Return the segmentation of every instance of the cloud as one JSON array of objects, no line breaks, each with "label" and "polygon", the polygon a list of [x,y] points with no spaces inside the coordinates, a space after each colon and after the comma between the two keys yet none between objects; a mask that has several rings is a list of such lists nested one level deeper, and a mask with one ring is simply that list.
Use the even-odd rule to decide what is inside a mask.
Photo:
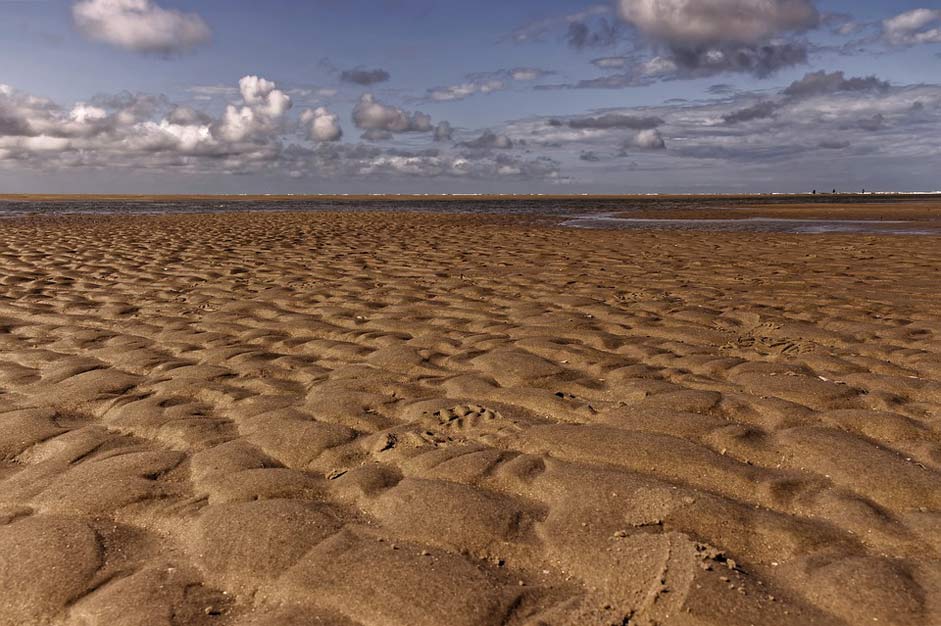
[{"label": "cloud", "polygon": [[536,85],[533,89],[538,90],[579,89],[621,89],[651,84],[653,81],[646,77],[636,74],[632,71],[618,73],[590,79],[583,79],[575,83],[560,83],[554,84]]},{"label": "cloud", "polygon": [[189,87],[185,90],[193,95],[194,99],[205,101],[212,100],[218,98],[230,98],[238,95],[239,91],[238,87],[227,85],[216,84],[214,85],[195,85]]},{"label": "cloud", "polygon": [[433,136],[435,142],[451,142],[453,135],[453,129],[450,123],[446,121],[441,121],[435,128]]},{"label": "cloud", "polygon": [[[790,190],[819,187],[829,179],[844,180],[847,170],[865,172],[874,179],[891,170],[882,181],[918,180],[906,173],[906,167],[924,173],[926,164],[941,168],[941,150],[932,131],[941,121],[941,85],[892,86],[880,80],[836,75],[841,80],[826,80],[827,88],[809,90],[815,95],[797,96],[762,91],[748,92],[722,88],[714,99],[666,103],[655,106],[616,108],[568,118],[542,117],[521,119],[491,131],[509,136],[515,144],[535,148],[562,162],[566,175],[579,180],[606,181],[609,190],[625,180],[624,162],[613,157],[629,155],[644,175],[633,180],[639,185],[655,179],[661,189],[729,190],[734,184],[746,189]],[[569,120],[623,119],[659,118],[664,123],[648,130],[621,129],[617,124],[594,123],[569,125]],[[859,186],[876,187],[874,180],[865,180]]]},{"label": "cloud", "polygon": [[808,49],[802,43],[772,43],[761,45],[742,45],[719,48],[678,48],[673,50],[671,61],[676,67],[676,71],[668,71],[663,74],[667,78],[699,78],[712,76],[728,72],[747,73],[762,78],[769,76],[781,69],[807,63],[808,59]]},{"label": "cloud", "polygon": [[[746,73],[761,77],[768,76],[783,68],[806,63],[808,56],[807,44],[793,40],[794,35],[819,25],[821,17],[811,0],[619,0],[617,4],[621,18],[636,29],[646,43],[657,55],[644,62],[635,62],[631,72],[622,73],[619,79],[596,79],[595,86],[632,86],[645,83],[640,77],[646,77],[647,81],[701,78],[729,72]],[[583,81],[582,87],[593,86]]]},{"label": "cloud", "polygon": [[315,109],[308,109],[302,112],[301,117],[301,122],[305,125],[307,136],[310,140],[317,142],[335,142],[340,140],[343,135],[338,116],[332,113],[322,106]]},{"label": "cloud", "polygon": [[851,143],[847,141],[831,140],[824,140],[826,141],[821,141],[818,145],[820,148],[830,150],[842,150],[847,148],[851,146]]},{"label": "cloud", "polygon": [[883,129],[886,125],[886,119],[884,115],[880,113],[878,113],[870,117],[866,117],[848,125],[847,128],[858,128],[872,132],[873,132]]},{"label": "cloud", "polygon": [[220,121],[213,124],[213,133],[228,142],[236,142],[251,141],[263,143],[271,136],[281,129],[284,115],[292,108],[291,98],[277,87],[275,83],[257,76],[249,75],[239,80],[239,90],[243,100],[243,106],[228,104]]},{"label": "cloud", "polygon": [[449,86],[435,87],[428,90],[427,95],[428,100],[440,102],[462,100],[477,94],[488,94],[505,90],[514,82],[530,82],[552,74],[553,72],[539,68],[531,67],[517,67],[510,69],[502,69],[497,71],[468,74],[465,82]]},{"label": "cloud", "polygon": [[353,110],[353,121],[357,128],[367,131],[384,131],[388,133],[423,132],[429,132],[433,129],[430,115],[419,112],[409,113],[400,108],[380,102],[371,94],[367,93],[362,95]]},{"label": "cloud", "polygon": [[490,130],[487,130],[478,137],[472,140],[467,141],[460,144],[463,147],[479,150],[485,150],[500,149],[503,150],[513,148],[513,141],[507,135],[494,133]]},{"label": "cloud", "polygon": [[793,97],[808,97],[841,92],[884,91],[888,90],[890,86],[888,82],[881,80],[874,76],[864,77],[856,77],[847,79],[843,71],[837,71],[830,73],[822,70],[817,72],[809,73],[783,90],[782,94]]},{"label": "cloud", "polygon": [[[39,171],[89,171],[100,168],[110,172],[138,170],[180,176],[188,174],[245,174],[327,179],[343,178],[387,180],[418,177],[463,180],[558,180],[560,165],[555,159],[479,149],[470,151],[441,144],[431,149],[405,150],[398,146],[382,147],[369,144],[348,144],[338,141],[340,132],[338,117],[324,108],[302,110],[295,124],[290,118],[290,99],[271,81],[259,76],[245,76],[238,86],[240,101],[231,104],[217,117],[156,95],[120,93],[62,107],[52,101],[0,85],[0,173],[27,169]],[[386,106],[386,113],[370,117],[375,128],[365,132],[385,133],[392,139],[404,127],[394,107]],[[428,115],[405,114],[407,128],[433,130]],[[453,131],[444,121],[434,128],[436,138],[447,139]],[[296,141],[298,123],[304,132],[304,141]],[[503,140],[496,140],[492,145],[499,148]]]},{"label": "cloud", "polygon": [[361,139],[372,142],[379,142],[392,140],[394,138],[394,134],[390,131],[383,129],[373,128],[365,131],[360,135]]},{"label": "cloud", "polygon": [[777,103],[770,101],[764,101],[745,108],[736,110],[723,115],[722,118],[725,124],[735,124],[757,120],[765,119],[773,117],[779,106]]},{"label": "cloud", "polygon": [[609,15],[613,12],[609,4],[594,4],[581,11],[567,15],[548,17],[532,21],[514,30],[509,36],[502,38],[520,44],[543,40],[546,35],[563,27],[568,28],[570,24],[581,23],[596,17]]},{"label": "cloud", "polygon": [[257,76],[251,75],[239,79],[239,90],[246,104],[257,108],[266,115],[273,117],[279,117],[291,108],[291,98],[282,91],[277,89],[277,85],[273,82]]},{"label": "cloud", "polygon": [[533,81],[555,73],[551,71],[534,67],[518,67],[507,70],[502,70],[497,73],[506,74],[515,81]]},{"label": "cloud", "polygon": [[625,144],[625,149],[629,147],[633,147],[645,150],[666,150],[665,140],[659,131],[654,129],[647,130],[643,130],[636,134],[632,140],[627,144]]},{"label": "cloud", "polygon": [[920,44],[926,44],[941,43],[941,9],[934,9],[920,8],[903,13],[883,21],[883,40],[892,46],[908,46]]},{"label": "cloud", "polygon": [[762,44],[726,44],[708,47],[689,47],[675,46],[664,49],[662,54],[643,59],[636,57],[607,57],[593,61],[594,65],[603,70],[617,69],[621,71],[590,79],[583,79],[573,83],[549,85],[537,85],[535,89],[620,89],[650,85],[656,82],[706,78],[726,73],[746,73],[761,78],[767,77],[784,68],[804,64],[808,61],[808,49],[806,44],[798,42],[776,41]]},{"label": "cloud", "polygon": [[612,46],[621,38],[621,30],[618,25],[602,18],[594,26],[583,21],[577,21],[569,23],[566,38],[568,45],[578,50],[589,48],[600,48]]},{"label": "cloud", "polygon": [[866,23],[855,20],[852,15],[841,13],[829,13],[821,16],[821,25],[825,26],[832,34],[843,36],[855,35],[866,28]]},{"label": "cloud", "polygon": [[600,116],[576,118],[570,119],[566,122],[569,127],[575,129],[620,129],[647,130],[657,128],[665,123],[663,119],[655,116],[638,116],[615,113],[608,113]]},{"label": "cloud", "polygon": [[170,123],[178,125],[191,126],[207,125],[211,123],[212,119],[209,115],[187,106],[175,105],[169,112],[166,118]]},{"label": "cloud", "polygon": [[711,95],[727,95],[735,93],[735,89],[733,85],[728,84],[724,83],[712,85],[707,89],[707,93]]},{"label": "cloud", "polygon": [[205,21],[196,13],[184,13],[177,10],[163,8],[150,0],[81,0],[72,6],[73,18],[78,29],[89,38],[121,48],[142,53],[175,54],[183,53],[209,41],[212,33]]},{"label": "cloud", "polygon": [[470,81],[454,85],[433,88],[428,91],[428,99],[441,102],[462,100],[470,96],[477,94],[485,94],[503,90],[506,86],[506,81],[495,79],[486,80]]},{"label": "cloud", "polygon": [[719,44],[758,44],[783,33],[804,31],[819,24],[820,16],[811,0],[619,0],[618,5],[621,17],[652,40],[683,48],[709,47]]},{"label": "cloud", "polygon": [[388,81],[391,77],[388,71],[381,69],[353,69],[341,72],[340,77],[341,81],[363,86],[369,86]]},{"label": "cloud", "polygon": [[486,153],[464,154],[447,153],[434,149],[417,150],[383,149],[372,145],[321,144],[312,149],[293,147],[286,151],[284,167],[289,168],[299,177],[315,176],[320,177],[382,180],[402,178],[438,178],[448,180],[544,180],[553,181],[559,178],[560,165],[558,161],[546,157],[527,158],[505,153],[496,154]]}]

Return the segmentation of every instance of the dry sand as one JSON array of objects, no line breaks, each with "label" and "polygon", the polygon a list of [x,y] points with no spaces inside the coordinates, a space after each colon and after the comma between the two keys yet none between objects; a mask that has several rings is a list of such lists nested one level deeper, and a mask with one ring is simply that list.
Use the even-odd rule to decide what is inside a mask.
[{"label": "dry sand", "polygon": [[941,238],[566,230],[529,218],[372,214],[234,214],[157,217],[19,219],[0,223],[0,623],[121,626],[220,625],[252,626],[631,625],[939,624],[941,616]]}]

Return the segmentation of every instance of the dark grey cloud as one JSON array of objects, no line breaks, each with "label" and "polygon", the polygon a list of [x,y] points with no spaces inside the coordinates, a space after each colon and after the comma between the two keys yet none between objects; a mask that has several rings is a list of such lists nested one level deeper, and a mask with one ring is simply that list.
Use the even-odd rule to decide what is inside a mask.
[{"label": "dark grey cloud", "polygon": [[569,127],[575,129],[620,129],[645,130],[657,128],[665,123],[662,118],[654,116],[639,116],[614,113],[607,113],[599,116],[574,118],[565,121]]},{"label": "dark grey cloud", "polygon": [[497,134],[490,130],[486,130],[478,137],[474,139],[460,143],[460,146],[477,150],[507,149],[511,149],[514,145],[512,140],[508,136],[501,134]]},{"label": "dark grey cloud", "polygon": [[29,114],[31,109],[17,102],[13,97],[13,92],[8,87],[9,93],[0,92],[0,136],[6,136],[23,137],[32,136],[36,134],[31,127],[29,119]]},{"label": "dark grey cloud", "polygon": [[448,121],[440,121],[434,129],[433,138],[435,142],[451,142],[453,135],[453,129],[451,125]]},{"label": "dark grey cloud", "polygon": [[638,32],[651,51],[658,54],[644,62],[635,62],[631,71],[582,83],[581,88],[615,88],[640,85],[656,80],[694,79],[727,73],[744,73],[764,78],[784,68],[805,64],[809,53],[808,44],[796,38],[800,33],[819,25],[821,17],[812,0],[710,0],[706,3],[687,0],[618,0],[620,17]]},{"label": "dark grey cloud", "polygon": [[724,95],[729,95],[735,93],[735,89],[731,84],[720,83],[711,86],[706,90],[708,94],[713,95],[719,96]]},{"label": "dark grey cloud", "polygon": [[570,83],[542,85],[536,86],[536,90],[569,89],[621,89],[651,85],[656,82],[707,78],[727,73],[745,73],[761,78],[767,77],[785,68],[806,64],[808,60],[808,47],[799,41],[757,45],[727,45],[723,47],[695,48],[674,47],[665,50],[663,54],[641,61],[636,60],[623,71]]},{"label": "dark grey cloud", "polygon": [[390,80],[391,76],[389,72],[383,69],[366,69],[358,68],[340,72],[340,80],[345,82],[362,86],[369,86]]},{"label": "dark grey cloud", "polygon": [[801,79],[794,82],[781,92],[785,95],[798,98],[845,92],[886,91],[890,88],[889,82],[881,80],[874,76],[846,78],[844,72],[838,71],[828,73],[824,70],[807,74]]},{"label": "dark grey cloud", "polygon": [[553,16],[534,20],[519,27],[507,36],[503,37],[500,41],[509,41],[519,44],[542,41],[550,34],[562,29],[567,29],[570,24],[587,22],[602,16],[607,16],[613,13],[611,5],[607,3],[597,3],[589,6],[581,11],[569,14]]},{"label": "dark grey cloud", "polygon": [[745,108],[736,110],[723,115],[723,121],[727,124],[735,124],[774,117],[779,105],[771,101],[764,101]]},{"label": "dark grey cloud", "polygon": [[742,45],[702,48],[672,48],[670,58],[677,67],[676,73],[665,78],[701,78],[729,72],[734,73],[746,73],[761,78],[769,76],[784,68],[805,64],[808,60],[808,50],[807,45],[799,42],[788,42],[784,43],[771,43],[760,45]]},{"label": "dark grey cloud", "polygon": [[621,38],[623,31],[619,25],[602,17],[594,23],[582,21],[570,22],[566,35],[568,45],[578,50],[589,48],[601,48],[613,46]]}]

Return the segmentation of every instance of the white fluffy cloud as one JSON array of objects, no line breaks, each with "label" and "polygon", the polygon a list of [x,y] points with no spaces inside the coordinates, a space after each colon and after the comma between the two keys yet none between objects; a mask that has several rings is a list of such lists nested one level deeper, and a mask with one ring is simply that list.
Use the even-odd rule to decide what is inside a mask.
[{"label": "white fluffy cloud", "polygon": [[375,138],[387,138],[386,133],[421,132],[430,132],[433,128],[430,115],[419,112],[409,113],[398,107],[380,102],[370,93],[362,94],[353,111],[353,121],[357,128],[367,131],[377,131],[370,135]]},{"label": "white fluffy cloud", "polygon": [[277,89],[277,85],[271,81],[253,75],[243,77],[239,82],[240,92],[246,104],[259,110],[270,117],[279,117],[285,114],[291,107],[291,98],[282,91]]},{"label": "white fluffy cloud", "polygon": [[906,12],[886,20],[883,23],[883,37],[886,42],[892,45],[903,46],[920,44],[941,43],[941,9],[932,9],[922,8]]},{"label": "white fluffy cloud", "polygon": [[205,21],[197,14],[162,8],[151,0],[81,0],[73,5],[72,12],[75,23],[79,30],[89,38],[122,48],[138,52],[167,54],[182,53],[208,41],[212,34]]},{"label": "white fluffy cloud", "polygon": [[803,30],[816,24],[820,16],[811,0],[619,0],[619,7],[622,18],[653,39],[675,45],[690,46],[724,43],[752,44],[764,41],[781,33]]},{"label": "white fluffy cloud", "polygon": [[239,83],[240,92],[244,102],[243,106],[227,105],[221,121],[216,127],[217,134],[227,141],[234,142],[250,141],[263,142],[280,130],[284,116],[292,105],[290,97],[282,91],[276,88],[276,84],[258,76],[244,76]]},{"label": "white fluffy cloud", "polygon": [[486,94],[505,89],[506,85],[506,81],[496,79],[477,81],[470,81],[454,85],[429,89],[428,96],[431,100],[438,101],[449,101],[462,100],[472,95],[478,94]]},{"label": "white fluffy cloud", "polygon": [[342,136],[342,131],[338,116],[332,113],[322,106],[315,109],[308,109],[303,112],[301,116],[301,122],[305,125],[308,138],[316,142],[334,142],[340,140]]},{"label": "white fluffy cloud", "polygon": [[637,133],[631,141],[631,145],[637,148],[645,150],[662,150],[666,148],[665,142],[660,132],[655,129],[647,129]]}]

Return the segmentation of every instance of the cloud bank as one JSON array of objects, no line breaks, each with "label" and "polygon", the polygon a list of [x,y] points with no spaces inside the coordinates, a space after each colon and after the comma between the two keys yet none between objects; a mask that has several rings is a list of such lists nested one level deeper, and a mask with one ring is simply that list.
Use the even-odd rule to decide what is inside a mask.
[{"label": "cloud bank", "polygon": [[455,130],[444,120],[433,127],[430,116],[420,112],[410,113],[364,94],[353,113],[354,125],[368,132],[387,133],[394,139],[402,133],[415,133],[414,139],[427,141],[426,148],[383,147],[361,143],[343,143],[340,117],[324,107],[303,110],[296,118],[291,116],[292,100],[277,84],[263,77],[249,75],[238,81],[237,101],[228,103],[217,116],[154,95],[125,93],[98,97],[66,107],[0,83],[0,171],[29,169],[49,172],[107,170],[111,176],[117,171],[143,171],[179,175],[212,174],[263,174],[295,178],[384,180],[398,178],[486,179],[491,180],[556,180],[559,175],[560,164],[553,159],[513,152],[503,136],[471,141],[469,146],[451,144]]}]

